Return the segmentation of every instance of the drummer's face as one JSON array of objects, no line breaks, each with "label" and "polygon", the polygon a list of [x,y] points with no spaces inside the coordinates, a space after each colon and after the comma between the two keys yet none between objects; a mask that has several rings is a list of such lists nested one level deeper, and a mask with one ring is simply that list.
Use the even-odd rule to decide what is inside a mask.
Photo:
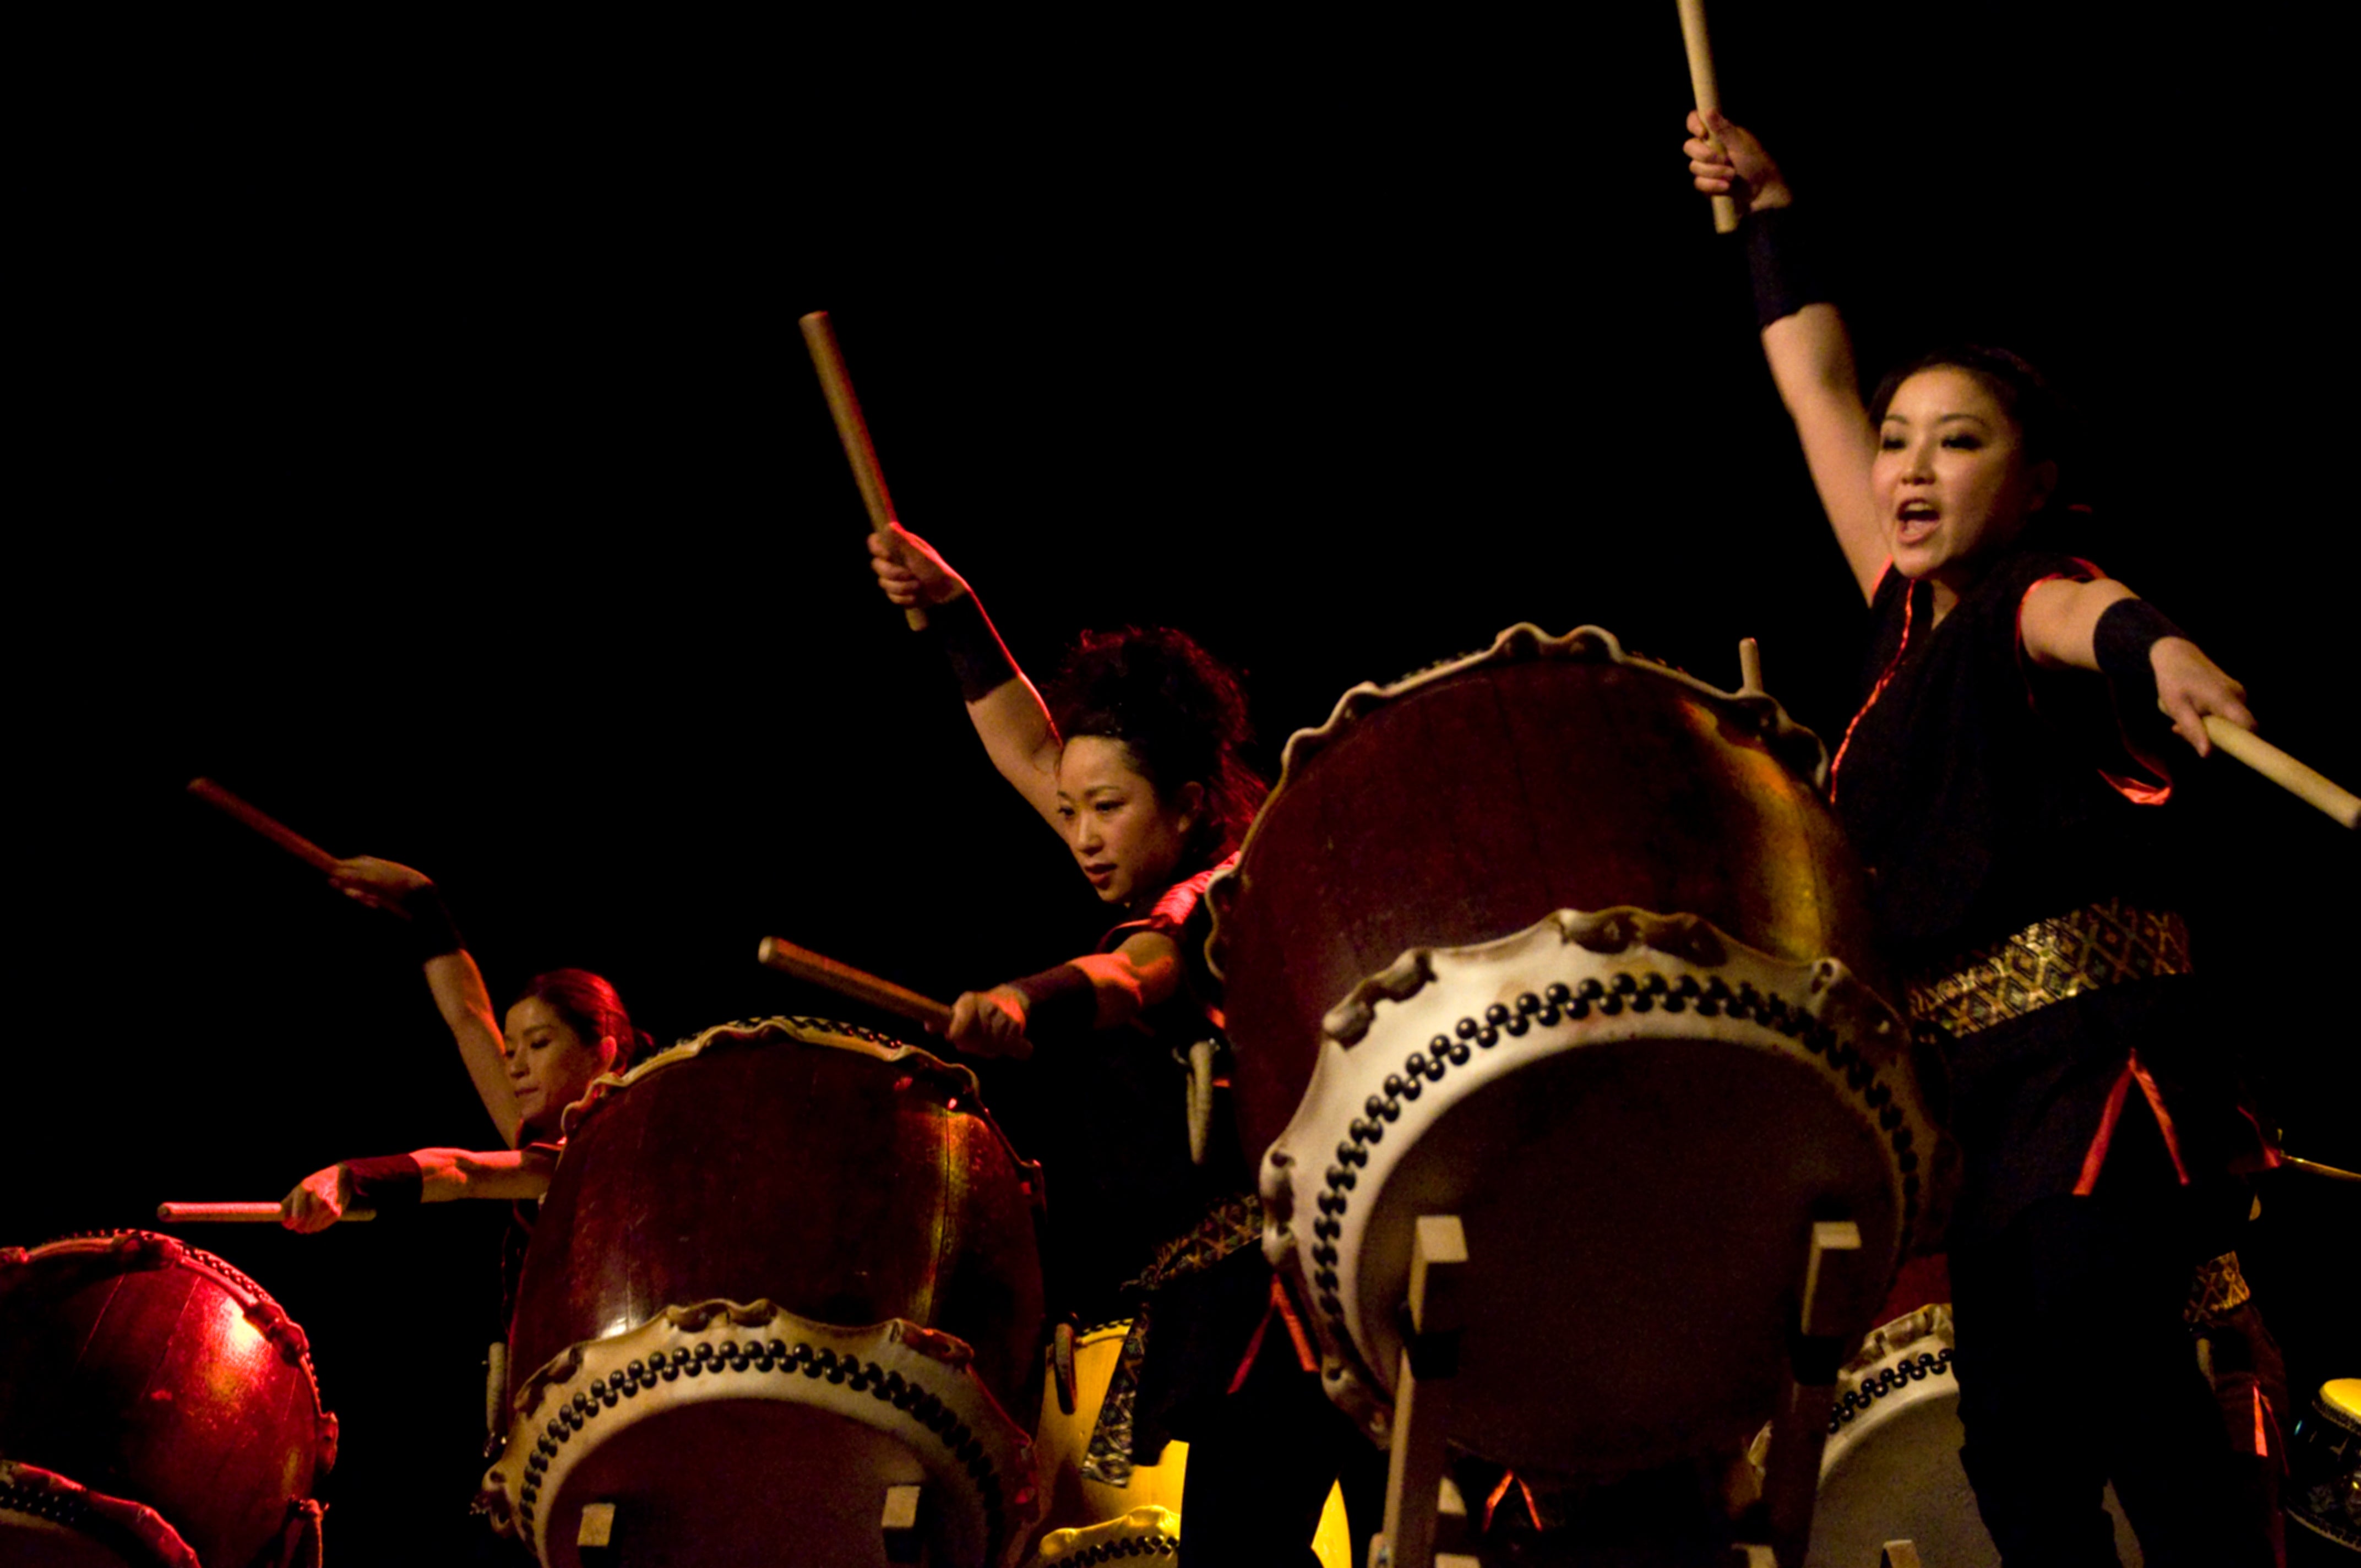
[{"label": "drummer's face", "polygon": [[560,1115],[612,1061],[617,1047],[611,1039],[590,1044],[544,999],[529,995],[511,1008],[505,1022],[507,1069],[525,1127],[540,1133],[555,1134]]},{"label": "drummer's face", "polygon": [[1148,780],[1137,771],[1126,745],[1115,739],[1086,735],[1075,737],[1065,745],[1059,767],[1058,810],[1073,853],[1103,902],[1126,907],[1159,894],[1177,873],[1203,794],[1194,782],[1180,786],[1177,801],[1163,801]]}]

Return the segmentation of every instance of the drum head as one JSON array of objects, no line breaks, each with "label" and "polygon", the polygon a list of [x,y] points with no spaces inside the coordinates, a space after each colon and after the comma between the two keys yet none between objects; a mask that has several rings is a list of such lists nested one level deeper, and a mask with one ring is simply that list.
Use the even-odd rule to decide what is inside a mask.
[{"label": "drum head", "polygon": [[[1741,1450],[1776,1401],[1798,1280],[1818,1201],[1843,1192],[1873,1247],[1895,1234],[1876,1130],[1831,1097],[1808,1062],[1692,1041],[1655,1039],[1605,1043],[1545,1058],[1482,1089],[1431,1126],[1378,1197],[1362,1260],[1360,1303],[1403,1300],[1416,1217],[1455,1212],[1464,1223],[1471,1262],[1459,1296],[1466,1316],[1455,1395],[1455,1439],[1499,1462],[1588,1475],[1622,1473],[1699,1452]],[[1356,1327],[1377,1346],[1376,1365],[1393,1365],[1400,1346],[1398,1327],[1365,1314]]]},{"label": "drum head", "polygon": [[[576,1568],[587,1560],[577,1544],[585,1505],[612,1504],[611,1552],[588,1560],[624,1561],[639,1568],[697,1568],[711,1564],[791,1561],[815,1568],[888,1568],[882,1522],[889,1486],[924,1484],[928,1478],[916,1455],[888,1435],[823,1409],[786,1402],[748,1401],[701,1405],[661,1414],[625,1429],[584,1459],[549,1506],[548,1568]],[[949,1561],[936,1541],[936,1561]],[[921,1534],[929,1519],[922,1506]]]}]

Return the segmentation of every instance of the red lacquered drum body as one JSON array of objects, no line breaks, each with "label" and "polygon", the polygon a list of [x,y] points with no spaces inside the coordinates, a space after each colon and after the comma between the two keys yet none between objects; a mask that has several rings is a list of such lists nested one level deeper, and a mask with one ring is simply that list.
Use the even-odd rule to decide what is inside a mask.
[{"label": "red lacquered drum body", "polygon": [[0,1560],[14,1564],[115,1562],[255,1568],[318,1562],[318,1507],[311,1499],[315,1479],[334,1463],[337,1424],[321,1405],[303,1333],[257,1284],[219,1258],[162,1235],[125,1231],[0,1251]]},{"label": "red lacquered drum body", "polygon": [[1623,652],[1597,628],[1554,639],[1518,626],[1485,652],[1385,688],[1356,687],[1321,729],[1298,733],[1235,871],[1210,890],[1245,1138],[1263,1157],[1267,1252],[1301,1281],[1326,1348],[1330,1391],[1379,1431],[1399,1357],[1411,1235],[1420,1214],[1459,1214],[1470,1248],[1453,1441],[1503,1464],[1591,1475],[1742,1447],[1776,1397],[1815,1218],[1859,1223],[1870,1279],[1822,1310],[1866,1330],[1915,1222],[1937,1134],[1920,1098],[1905,1026],[1884,1001],[1861,877],[1818,787],[1826,751],[1759,689],[1727,693]]},{"label": "red lacquered drum body", "polygon": [[550,1563],[571,1562],[582,1508],[611,1502],[617,1548],[688,1561],[878,1562],[879,1498],[895,1485],[927,1489],[937,1560],[983,1563],[1012,1553],[1037,1499],[1029,1439],[1004,1412],[1032,1409],[1038,1387],[1042,1300],[1033,1213],[1038,1184],[982,1108],[971,1072],[877,1036],[814,1019],[720,1026],[598,1086],[567,1115],[568,1140],[533,1232],[512,1332],[514,1435],[486,1494]]}]

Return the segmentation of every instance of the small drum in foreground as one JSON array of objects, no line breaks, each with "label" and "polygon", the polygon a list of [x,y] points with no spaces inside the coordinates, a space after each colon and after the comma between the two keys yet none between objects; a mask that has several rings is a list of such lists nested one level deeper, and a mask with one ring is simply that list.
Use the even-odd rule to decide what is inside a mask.
[{"label": "small drum in foreground", "polygon": [[1521,625],[1489,649],[1388,687],[1355,687],[1322,729],[1298,733],[1234,871],[1210,889],[1247,1147],[1262,1148],[1268,1251],[1313,1301],[1331,1395],[1380,1433],[1399,1363],[1414,1223],[1424,1215],[1458,1215],[1470,1254],[1460,1285],[1450,1437],[1472,1453],[1525,1469],[1608,1476],[1703,1453],[1738,1454],[1779,1398],[1816,1220],[1845,1219],[1860,1228],[1859,1267],[1817,1307],[1836,1334],[1868,1328],[1897,1260],[1925,1217],[1936,1138],[1903,1020],[1881,997],[1861,880],[1819,790],[1825,750],[1759,689],[1728,693],[1635,657],[1594,627],[1554,639]]},{"label": "small drum in foreground", "polygon": [[782,1018],[712,1028],[619,1077],[600,1080],[567,1116],[567,1138],[523,1268],[511,1346],[512,1434],[484,1484],[487,1509],[554,1568],[580,1562],[581,1545],[608,1543],[626,1560],[880,1566],[925,1546],[933,1563],[967,1568],[1014,1562],[1039,1507],[1031,1438],[1005,1412],[1030,1409],[1037,1395],[1043,1313],[1035,1227],[1038,1171],[1018,1159],[980,1102],[972,1072],[869,1032],[811,1019]]},{"label": "small drum in foreground", "polygon": [[127,1563],[137,1568],[315,1568],[320,1561],[320,1507],[311,1494],[335,1459],[337,1422],[322,1406],[303,1332],[258,1284],[220,1258],[163,1235],[127,1230],[71,1238],[31,1249],[0,1249],[0,1560],[16,1568]]}]

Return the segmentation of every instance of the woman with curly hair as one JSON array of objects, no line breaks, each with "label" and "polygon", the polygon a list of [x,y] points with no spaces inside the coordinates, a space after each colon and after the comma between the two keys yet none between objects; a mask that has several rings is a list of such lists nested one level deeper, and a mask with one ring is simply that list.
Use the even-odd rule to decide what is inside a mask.
[{"label": "woman with curly hair", "polygon": [[1190,1442],[1180,1554],[1182,1564],[1304,1563],[1331,1482],[1349,1473],[1361,1542],[1376,1521],[1364,1480],[1382,1490],[1382,1459],[1329,1402],[1301,1357],[1290,1303],[1262,1256],[1255,1172],[1220,1087],[1218,989],[1204,962],[1207,883],[1233,858],[1265,789],[1237,756],[1246,734],[1245,702],[1235,676],[1180,632],[1162,629],[1085,635],[1043,697],[1016,666],[967,584],[925,543],[899,529],[872,539],[873,568],[893,603],[926,609],[957,674],[972,722],[1000,773],[1053,827],[1115,921],[1093,952],[956,1000],[946,1037],[962,1051],[1028,1058],[1052,1135],[1042,1155],[1050,1195],[1045,1263],[1053,1307],[1091,1324],[1129,1316],[1133,1326],[1094,1434],[1086,1475],[1122,1486],[1133,1464],[1154,1464],[1169,1436]]}]

